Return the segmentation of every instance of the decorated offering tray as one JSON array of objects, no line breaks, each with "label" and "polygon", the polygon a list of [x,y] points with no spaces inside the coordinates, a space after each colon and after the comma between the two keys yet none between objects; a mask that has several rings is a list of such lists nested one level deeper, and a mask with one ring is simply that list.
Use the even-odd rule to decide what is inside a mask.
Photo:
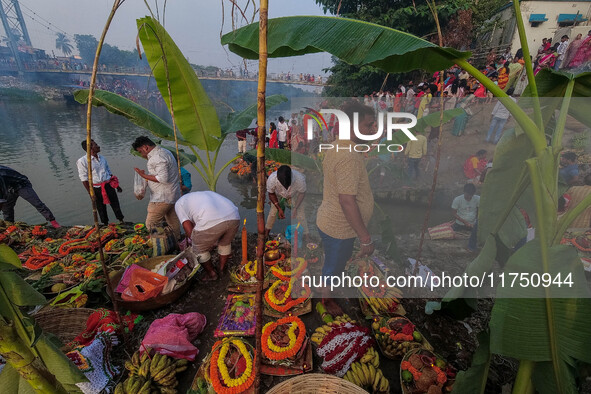
[{"label": "decorated offering tray", "polygon": [[292,279],[288,281],[276,280],[265,292],[264,297],[265,301],[264,314],[273,317],[282,317],[286,314],[290,314],[296,316],[311,312],[312,309],[310,297],[311,292],[310,288],[306,286],[302,288],[298,286],[299,284],[297,279]]},{"label": "decorated offering tray", "polygon": [[414,349],[423,348],[429,350],[434,350],[428,342],[409,319],[401,316],[394,317],[376,316],[372,325],[373,332],[381,352],[387,357],[391,359],[400,359],[408,352]]},{"label": "decorated offering tray", "polygon": [[406,354],[403,359],[400,366],[400,379],[402,390],[404,394],[421,394],[435,392],[452,392],[456,374],[456,369],[440,357],[431,351],[424,349],[413,349]]},{"label": "decorated offering tray", "polygon": [[271,375],[275,375],[279,376],[300,374],[312,368],[312,358],[311,347],[306,334],[306,328],[303,322],[297,316],[288,316],[275,321],[269,322],[264,326],[262,337],[263,364],[265,367],[263,373]]},{"label": "decorated offering tray", "polygon": [[224,309],[214,334],[216,338],[235,335],[246,336],[253,336],[255,332],[255,326],[256,324],[254,302],[256,297],[252,294],[246,294],[242,295],[228,295]]},{"label": "decorated offering tray", "polygon": [[253,368],[255,360],[254,354],[254,350],[250,344],[237,338],[226,338],[215,343],[210,354],[205,358],[194,379],[190,391],[201,394],[213,393],[220,394],[227,394],[254,393],[254,373]]}]

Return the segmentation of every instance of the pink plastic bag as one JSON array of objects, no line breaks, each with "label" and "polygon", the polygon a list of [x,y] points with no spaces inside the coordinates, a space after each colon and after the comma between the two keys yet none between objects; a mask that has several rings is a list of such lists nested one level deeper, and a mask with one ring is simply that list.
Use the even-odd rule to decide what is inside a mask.
[{"label": "pink plastic bag", "polygon": [[186,359],[192,362],[200,351],[191,343],[203,330],[207,322],[206,317],[200,313],[194,312],[183,314],[171,314],[161,319],[155,320],[150,326],[142,342],[141,351],[149,347],[164,355],[170,356],[177,359]]}]

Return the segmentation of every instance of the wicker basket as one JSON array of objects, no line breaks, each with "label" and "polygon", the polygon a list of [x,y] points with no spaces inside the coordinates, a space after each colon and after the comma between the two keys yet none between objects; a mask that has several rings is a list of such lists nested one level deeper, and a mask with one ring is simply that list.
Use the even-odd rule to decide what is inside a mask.
[{"label": "wicker basket", "polygon": [[358,386],[341,378],[326,374],[314,373],[301,375],[297,377],[289,379],[271,388],[267,393],[272,394],[310,393],[311,394],[361,394],[367,392]]},{"label": "wicker basket", "polygon": [[45,331],[55,335],[65,344],[69,343],[86,329],[87,318],[96,310],[87,308],[55,308],[43,310],[33,316],[38,325]]}]

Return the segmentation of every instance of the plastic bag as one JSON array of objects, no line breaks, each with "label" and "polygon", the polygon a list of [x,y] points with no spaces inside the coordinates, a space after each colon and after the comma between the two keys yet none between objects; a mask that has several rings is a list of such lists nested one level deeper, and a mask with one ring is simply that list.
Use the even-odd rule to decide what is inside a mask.
[{"label": "plastic bag", "polygon": [[130,301],[143,301],[158,296],[162,291],[168,282],[168,278],[166,277],[150,271],[136,270],[132,272],[129,286],[124,291],[121,296],[123,300]]},{"label": "plastic bag", "polygon": [[136,199],[141,200],[144,198],[147,186],[147,180],[142,177],[136,172],[135,174],[134,181],[134,192]]},{"label": "plastic bag", "polygon": [[151,348],[157,351],[158,353],[180,359],[194,360],[199,351],[192,343],[201,332],[207,323],[206,317],[200,313],[194,312],[183,314],[170,314],[164,318],[155,320],[150,326],[142,342],[140,349]]}]

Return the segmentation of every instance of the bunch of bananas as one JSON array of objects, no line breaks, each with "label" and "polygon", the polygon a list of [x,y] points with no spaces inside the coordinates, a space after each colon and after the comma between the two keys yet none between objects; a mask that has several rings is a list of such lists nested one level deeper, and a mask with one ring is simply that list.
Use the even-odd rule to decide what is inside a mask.
[{"label": "bunch of bananas", "polygon": [[167,356],[156,353],[152,358],[148,357],[151,349],[147,348],[141,356],[139,352],[133,354],[131,361],[125,361],[125,367],[129,372],[129,377],[123,382],[118,384],[115,389],[115,394],[152,394],[156,393],[169,394],[174,394],[178,391],[175,389],[178,384],[176,374],[187,369],[188,361],[183,359],[179,360],[175,360]]},{"label": "bunch of bananas", "polygon": [[346,313],[335,318],[333,321],[316,328],[315,332],[311,335],[311,340],[314,344],[319,345],[327,334],[335,327],[345,323],[357,324],[357,322],[350,317]]},{"label": "bunch of bananas", "polygon": [[[344,379],[361,387],[371,393],[389,393],[389,381],[384,376],[381,369],[376,366],[376,363],[379,367],[379,357],[376,351],[372,348],[370,348],[360,361],[354,362],[349,370],[344,376]],[[362,362],[365,358],[366,362]]]},{"label": "bunch of bananas", "polygon": [[404,310],[401,305],[399,299],[395,297],[386,298],[382,298],[366,297],[365,299],[368,303],[371,308],[378,314],[386,314],[390,313],[405,314]]}]

